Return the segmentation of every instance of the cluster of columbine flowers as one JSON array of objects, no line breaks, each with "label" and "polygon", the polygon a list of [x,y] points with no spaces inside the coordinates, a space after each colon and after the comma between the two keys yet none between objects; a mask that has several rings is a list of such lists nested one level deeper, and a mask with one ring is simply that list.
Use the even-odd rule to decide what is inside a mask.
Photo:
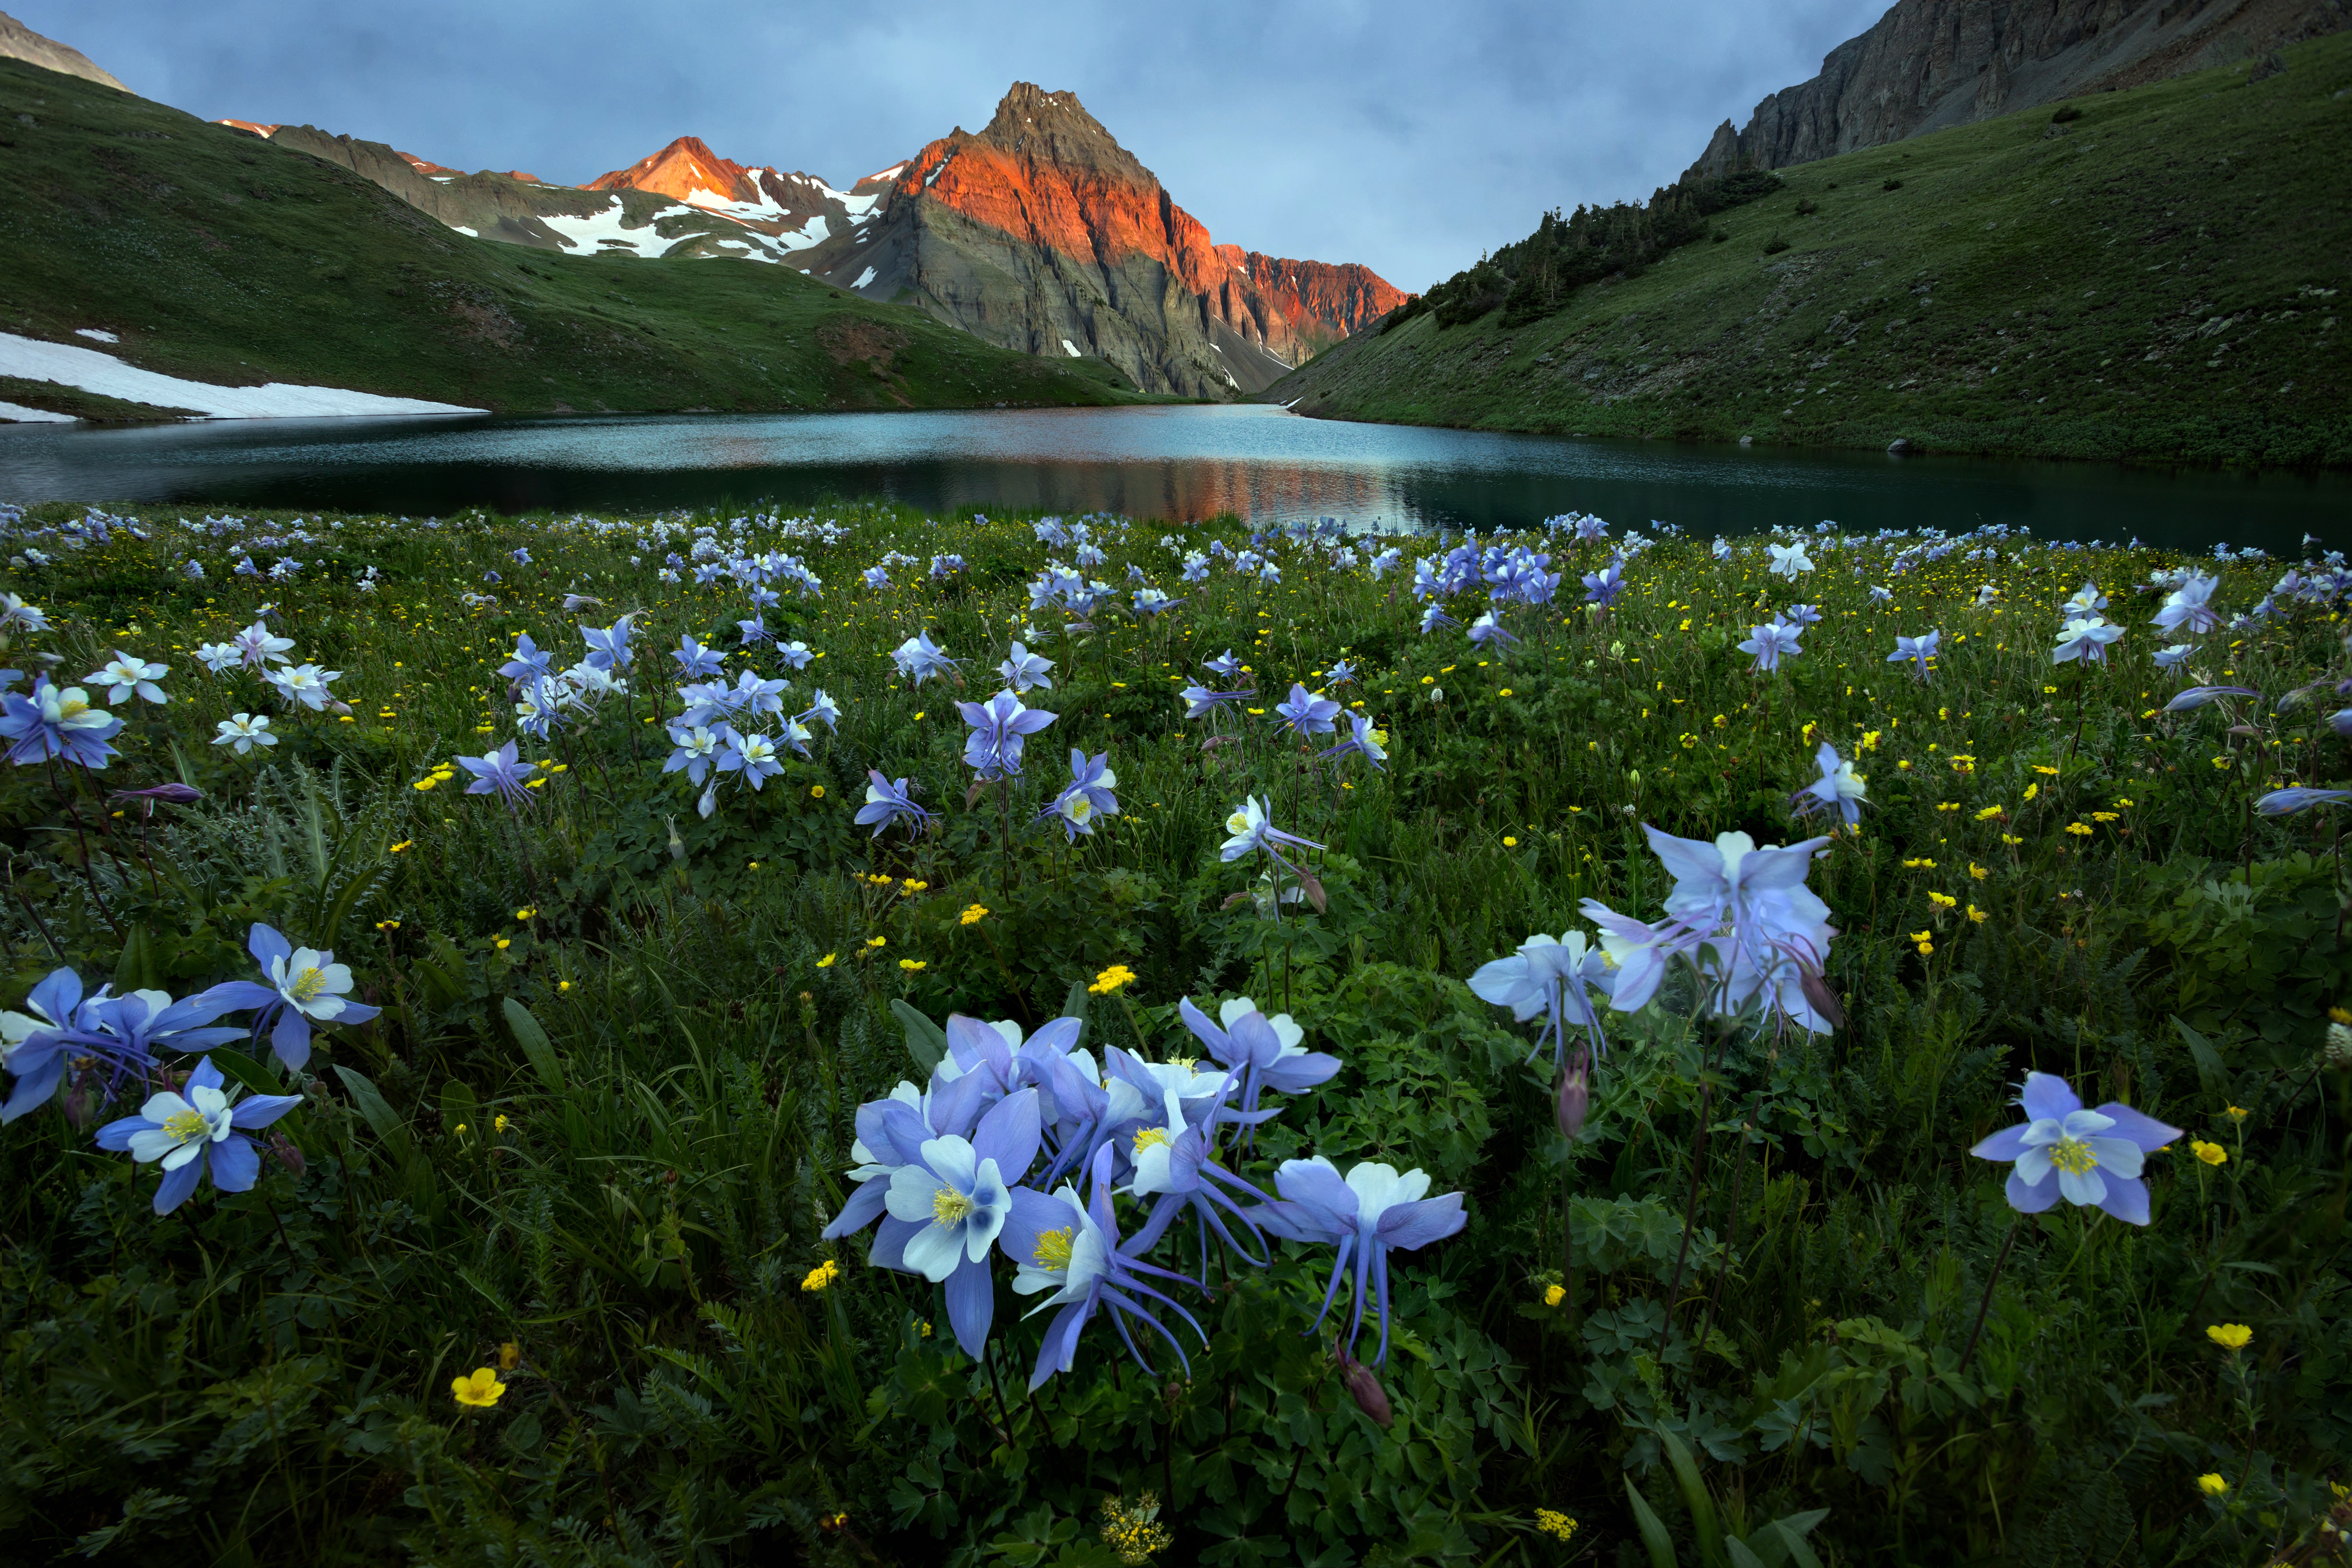
[{"label": "cluster of columbine flowers", "polygon": [[[205,1053],[238,1042],[264,1041],[290,1071],[307,1065],[316,1026],[366,1023],[379,1010],[351,999],[352,973],[328,952],[295,947],[276,929],[256,923],[248,943],[263,980],[230,981],[176,1001],[162,990],[136,989],[116,994],[110,984],[85,997],[82,979],[69,967],[57,969],[32,989],[23,1012],[0,1013],[0,1065],[15,1080],[0,1112],[0,1123],[10,1122],[55,1100],[77,1122],[138,1089],[160,1083],[136,1114],[110,1121],[96,1133],[100,1148],[129,1152],[140,1163],[160,1163],[164,1177],[154,1197],[155,1213],[168,1213],[189,1196],[207,1172],[221,1192],[247,1191],[258,1176],[258,1150],[248,1134],[268,1127],[299,1102],[299,1096],[257,1095],[239,1100],[224,1090],[225,1075]],[[163,1052],[200,1058],[183,1079],[166,1067]],[[247,1024],[225,1025],[215,1021],[238,1011],[254,1015]],[[281,1143],[278,1152],[293,1164],[299,1157]]]},{"label": "cluster of columbine flowers", "polygon": [[[1060,1017],[1024,1038],[1018,1025],[951,1016],[945,1028],[946,1051],[921,1089],[909,1080],[856,1112],[856,1191],[824,1236],[835,1240],[879,1223],[868,1260],[941,1284],[957,1342],[973,1357],[983,1355],[994,1314],[994,1252],[1014,1265],[1013,1291],[1061,1309],[1047,1327],[1029,1386],[1072,1368],[1086,1324],[1108,1310],[1131,1355],[1150,1370],[1131,1330],[1157,1333],[1189,1368],[1178,1322],[1205,1344],[1205,1330],[1164,1288],[1206,1289],[1212,1244],[1250,1266],[1265,1266],[1269,1236],[1336,1249],[1318,1330],[1353,1272],[1354,1300],[1339,1352],[1350,1358],[1369,1306],[1380,1321],[1379,1366],[1390,1339],[1388,1256],[1451,1237],[1466,1223],[1458,1193],[1429,1197],[1427,1173],[1367,1162],[1343,1174],[1322,1157],[1282,1163],[1271,1198],[1232,1167],[1260,1125],[1280,1111],[1265,1096],[1305,1092],[1329,1080],[1341,1066],[1335,1057],[1304,1048],[1300,1026],[1243,997],[1222,1004],[1213,1021],[1186,999],[1179,1014],[1207,1056],[1155,1062],[1114,1046],[1097,1058],[1081,1045],[1081,1020]],[[1196,1266],[1192,1274],[1148,1259],[1164,1245]]]}]

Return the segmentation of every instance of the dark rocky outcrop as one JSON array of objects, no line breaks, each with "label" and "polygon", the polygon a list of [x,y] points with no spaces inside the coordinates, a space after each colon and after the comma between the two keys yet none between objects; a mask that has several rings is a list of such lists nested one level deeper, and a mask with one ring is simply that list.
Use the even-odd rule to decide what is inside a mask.
[{"label": "dark rocky outcrop", "polygon": [[2242,59],[2352,25],[2352,0],[1899,0],[1869,30],[1831,50],[1818,77],[1763,99],[1744,131],[1724,121],[1685,179],[1718,176],[1745,168],[1776,169],[2016,110]]}]

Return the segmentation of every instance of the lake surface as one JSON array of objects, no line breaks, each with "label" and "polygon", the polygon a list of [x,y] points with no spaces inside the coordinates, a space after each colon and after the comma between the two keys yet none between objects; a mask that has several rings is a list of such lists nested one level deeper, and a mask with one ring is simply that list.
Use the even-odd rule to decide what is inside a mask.
[{"label": "lake surface", "polygon": [[479,503],[504,510],[643,510],[725,503],[793,510],[823,500],[881,497],[937,511],[975,508],[1197,519],[1229,510],[1265,523],[1331,515],[1360,525],[1406,529],[1518,526],[1567,511],[1593,512],[1621,525],[1665,520],[1703,536],[1832,520],[1849,529],[2023,524],[2045,538],[2128,540],[2201,550],[2218,542],[2295,552],[2305,532],[2352,547],[2352,478],[2185,470],[1507,435],[1310,419],[1265,405],[1076,410],[810,415],[218,421],[169,426],[0,426],[0,500],[126,501],[194,509],[312,508],[438,515]]}]

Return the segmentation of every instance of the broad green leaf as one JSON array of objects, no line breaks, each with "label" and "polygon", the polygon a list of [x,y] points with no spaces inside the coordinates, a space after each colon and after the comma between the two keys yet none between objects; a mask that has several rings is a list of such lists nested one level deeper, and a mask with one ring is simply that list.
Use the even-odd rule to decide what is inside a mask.
[{"label": "broad green leaf", "polygon": [[892,1000],[891,1009],[904,1028],[908,1048],[919,1068],[928,1074],[947,1056],[947,1042],[943,1029],[903,999]]},{"label": "broad green leaf", "polygon": [[510,997],[504,1000],[502,1010],[518,1045],[545,1088],[552,1092],[562,1092],[565,1087],[561,1059],[543,1028],[532,1014],[521,1003]]}]

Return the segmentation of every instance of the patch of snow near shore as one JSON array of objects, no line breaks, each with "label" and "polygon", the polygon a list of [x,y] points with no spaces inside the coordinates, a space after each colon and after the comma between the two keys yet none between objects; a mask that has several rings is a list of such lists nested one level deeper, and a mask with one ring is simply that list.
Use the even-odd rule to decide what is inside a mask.
[{"label": "patch of snow near shore", "polygon": [[0,332],[0,374],[72,386],[92,393],[152,405],[192,409],[215,417],[293,417],[484,413],[488,410],[335,388],[284,384],[231,387],[182,379],[134,367],[100,351]]},{"label": "patch of snow near shore", "polygon": [[0,401],[0,419],[26,423],[75,423],[73,416]]}]

